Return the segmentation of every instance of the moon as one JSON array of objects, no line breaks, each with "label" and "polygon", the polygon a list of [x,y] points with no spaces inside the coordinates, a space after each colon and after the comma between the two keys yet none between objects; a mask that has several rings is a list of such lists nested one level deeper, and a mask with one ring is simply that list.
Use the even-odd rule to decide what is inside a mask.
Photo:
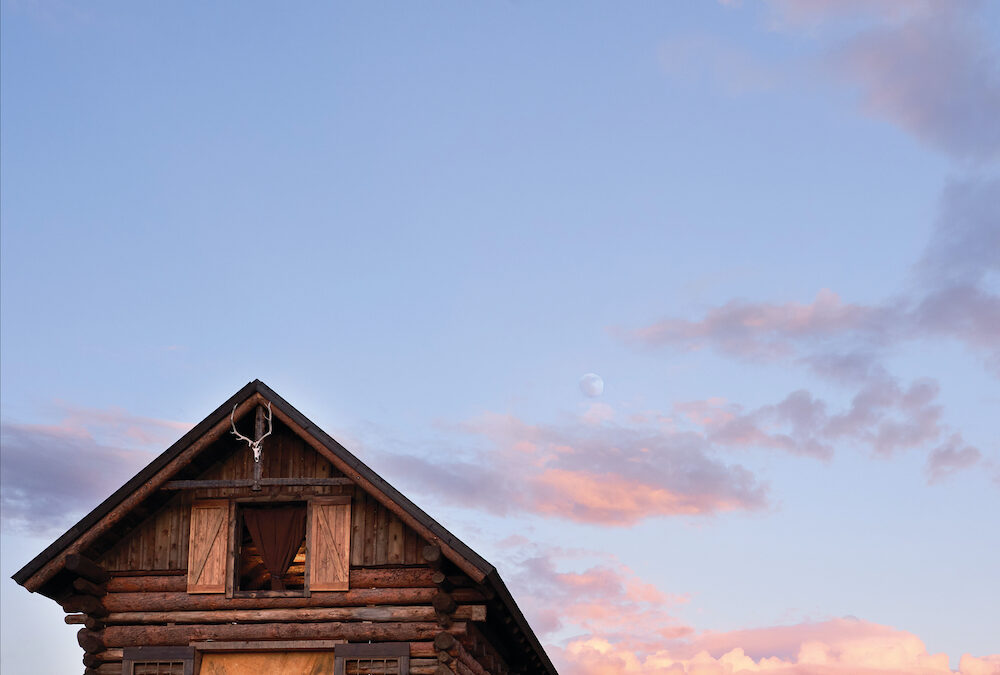
[{"label": "moon", "polygon": [[589,397],[597,397],[602,395],[604,390],[604,382],[600,375],[593,373],[586,373],[579,379],[579,387],[582,393]]}]

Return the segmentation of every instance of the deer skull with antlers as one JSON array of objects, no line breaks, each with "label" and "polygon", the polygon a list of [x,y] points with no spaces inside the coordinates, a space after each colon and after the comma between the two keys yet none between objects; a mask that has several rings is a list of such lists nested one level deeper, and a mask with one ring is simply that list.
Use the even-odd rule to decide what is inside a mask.
[{"label": "deer skull with antlers", "polygon": [[267,413],[268,431],[256,440],[252,440],[237,431],[234,418],[237,406],[235,406],[231,414],[232,433],[239,439],[247,442],[253,453],[254,463],[259,463],[261,456],[261,444],[264,439],[272,433],[273,428],[272,421],[271,404],[268,400],[267,407]]}]

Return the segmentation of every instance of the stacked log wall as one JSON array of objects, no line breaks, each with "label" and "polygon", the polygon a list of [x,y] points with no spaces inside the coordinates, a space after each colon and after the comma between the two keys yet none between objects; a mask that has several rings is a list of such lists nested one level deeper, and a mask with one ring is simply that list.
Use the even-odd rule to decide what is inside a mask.
[{"label": "stacked log wall", "polygon": [[[89,675],[120,673],[125,648],[141,646],[186,646],[194,642],[247,641],[409,641],[412,675],[455,673],[459,675],[509,675],[502,658],[485,646],[474,624],[486,621],[488,598],[466,577],[445,562],[440,552],[383,505],[344,476],[285,426],[277,425],[263,452],[264,478],[346,479],[343,484],[268,487],[255,492],[248,487],[203,487],[160,493],[170,498],[142,522],[134,524],[110,550],[92,553],[108,575],[101,583],[77,584],[72,597],[63,599],[68,623],[83,624],[78,636]],[[304,501],[323,496],[351,496],[350,590],[277,597],[266,593],[214,594],[188,594],[186,577],[191,505],[196,500],[211,499]],[[234,481],[252,479],[253,469],[249,451],[219,454],[222,459],[185,480]],[[434,641],[444,635],[452,637],[450,650],[437,649]]]},{"label": "stacked log wall", "polygon": [[[169,575],[130,576],[122,574],[112,575],[105,585],[106,593],[99,600],[105,612],[93,629],[81,628],[79,642],[86,652],[85,664],[103,674],[120,665],[124,648],[135,646],[182,646],[201,641],[295,640],[400,641],[411,642],[411,674],[416,675],[436,673],[439,663],[432,641],[443,632],[459,638],[473,633],[471,623],[486,620],[485,598],[476,588],[460,588],[452,593],[457,603],[453,622],[447,629],[438,625],[432,599],[439,591],[432,580],[432,570],[426,566],[352,570],[350,591],[314,593],[307,597],[229,597],[186,594],[184,577]],[[66,621],[77,624],[92,616],[73,613]]]}]

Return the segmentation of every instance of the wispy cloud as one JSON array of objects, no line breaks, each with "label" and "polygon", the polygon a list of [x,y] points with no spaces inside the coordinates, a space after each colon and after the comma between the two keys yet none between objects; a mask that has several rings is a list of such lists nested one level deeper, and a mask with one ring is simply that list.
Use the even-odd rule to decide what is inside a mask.
[{"label": "wispy cloud", "polygon": [[524,553],[515,560],[509,578],[519,597],[524,598],[523,606],[537,632],[543,636],[552,636],[566,629],[575,632],[599,633],[618,640],[630,640],[644,633],[647,626],[653,639],[674,640],[691,634],[694,630],[670,614],[670,609],[689,601],[685,595],[670,595],[645,582],[613,556],[602,554],[596,564],[580,566],[574,571],[560,570],[560,563],[594,557],[593,552],[544,549],[522,543],[513,549]]},{"label": "wispy cloud", "polygon": [[942,409],[937,400],[939,386],[931,379],[922,379],[905,386],[886,374],[867,382],[855,393],[849,406],[840,412],[829,412],[829,405],[806,390],[793,391],[780,402],[746,410],[741,405],[718,399],[677,403],[675,409],[701,428],[707,440],[715,447],[754,447],[775,449],[798,455],[825,459],[833,457],[835,445],[845,443],[868,448],[874,455],[889,456],[900,451],[921,447],[938,439],[946,431],[940,421]]},{"label": "wispy cloud", "polygon": [[648,518],[760,509],[767,505],[767,489],[746,466],[724,461],[725,454],[748,449],[773,450],[807,458],[829,460],[838,449],[862,450],[882,459],[911,450],[929,451],[928,474],[934,483],[977,463],[981,454],[943,421],[937,381],[925,377],[906,384],[883,371],[860,384],[845,405],[837,408],[805,389],[794,391],[778,402],[749,408],[722,398],[675,403],[670,414],[651,410],[641,415],[623,415],[606,403],[596,404],[558,424],[533,424],[512,415],[488,414],[448,429],[473,441],[463,442],[464,452],[442,455],[379,452],[378,460],[387,464],[401,484],[430,498],[504,515],[523,513],[608,526],[628,526]]},{"label": "wispy cloud", "polygon": [[830,52],[827,59],[830,66],[858,88],[862,107],[868,113],[896,124],[928,144],[960,158],[991,160],[1000,157],[1000,127],[994,121],[1000,117],[1000,67],[995,46],[987,38],[972,11],[973,3],[942,2],[934,4],[934,10],[920,13],[898,24],[890,24],[863,31]]},{"label": "wispy cloud", "polygon": [[812,302],[755,302],[732,300],[693,319],[669,317],[627,333],[625,338],[648,348],[709,349],[741,361],[803,365],[816,375],[854,389],[849,410],[829,413],[830,405],[801,388],[777,403],[748,410],[726,401],[679,403],[677,411],[700,419],[707,441],[718,447],[758,446],[823,458],[831,456],[836,445],[846,442],[867,445],[875,454],[884,456],[950,438],[931,452],[926,469],[931,483],[979,462],[982,453],[943,423],[937,382],[927,377],[905,386],[885,369],[884,357],[903,343],[942,339],[957,340],[983,357],[989,371],[1000,376],[1000,296],[996,289],[1000,271],[1000,179],[971,179],[950,184],[944,191],[940,213],[924,255],[914,263],[911,279],[901,292],[876,305],[848,303],[831,290],[821,290]]},{"label": "wispy cloud", "polygon": [[47,536],[62,530],[113,492],[188,428],[189,424],[134,416],[121,409],[93,409],[60,404],[64,417],[59,423],[50,425],[33,425],[4,422],[0,426],[3,452],[0,456],[0,505],[3,528]]},{"label": "wispy cloud", "polygon": [[672,432],[651,426],[617,424],[603,417],[596,419],[586,414],[563,425],[534,425],[513,416],[489,414],[459,426],[459,432],[485,440],[485,447],[473,456],[444,462],[402,453],[384,457],[404,481],[435,496],[466,506],[500,513],[523,512],[605,525],[628,526],[645,518],[668,515],[700,515],[764,507],[766,491],[749,470],[737,464],[727,464],[709,456],[710,447],[702,435],[691,431]]},{"label": "wispy cloud", "polygon": [[[753,53],[711,36],[669,39],[661,51],[661,62],[669,74],[697,74],[703,79],[726,84],[725,89],[734,94],[787,81],[797,84],[838,82],[856,92],[861,112],[895,125],[927,145],[953,157],[975,163],[992,162],[1000,158],[1000,127],[993,121],[1000,116],[1000,51],[983,28],[982,3],[972,0],[767,0],[764,11],[769,30],[796,36],[798,46],[812,44],[812,52],[793,74],[786,65],[768,64]],[[721,0],[721,4],[742,9],[743,2]]]},{"label": "wispy cloud", "polygon": [[965,443],[960,433],[955,433],[930,453],[926,468],[929,483],[935,483],[958,471],[974,466],[980,461],[982,454],[978,449]]}]

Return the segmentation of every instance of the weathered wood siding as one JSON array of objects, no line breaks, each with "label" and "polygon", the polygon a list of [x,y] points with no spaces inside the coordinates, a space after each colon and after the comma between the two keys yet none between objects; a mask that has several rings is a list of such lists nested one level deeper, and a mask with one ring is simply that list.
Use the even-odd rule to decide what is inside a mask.
[{"label": "weathered wood siding", "polygon": [[[426,542],[394,514],[361,489],[353,485],[303,488],[267,488],[257,493],[245,488],[218,488],[179,493],[157,512],[131,531],[99,560],[108,571],[178,571],[187,569],[190,512],[193,499],[272,497],[276,499],[306,499],[312,496],[351,496],[351,567],[422,564],[421,551]],[[273,478],[322,478],[343,477],[340,472],[286,427],[276,425],[273,433],[265,442],[262,456],[263,476]],[[253,475],[251,452],[245,449],[232,455],[203,472],[198,479],[215,480],[251,479]]]},{"label": "weathered wood siding", "polygon": [[188,562],[189,524],[191,508],[190,502],[179,493],[159,511],[151,516],[124,538],[99,561],[104,568],[110,571],[122,571],[126,570],[151,571],[186,570]]}]

